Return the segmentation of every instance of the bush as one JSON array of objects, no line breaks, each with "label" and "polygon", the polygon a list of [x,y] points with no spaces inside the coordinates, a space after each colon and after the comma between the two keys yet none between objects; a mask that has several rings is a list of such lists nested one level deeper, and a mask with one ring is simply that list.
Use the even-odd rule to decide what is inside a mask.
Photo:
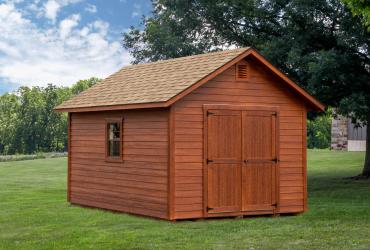
[{"label": "bush", "polygon": [[37,159],[54,158],[61,157],[65,157],[69,154],[66,152],[52,152],[50,153],[41,153],[26,155],[17,154],[15,155],[0,155],[0,162],[14,161],[31,160]]},{"label": "bush", "polygon": [[316,118],[307,121],[307,140],[308,138],[307,144],[308,148],[317,148],[319,149],[330,148],[331,140],[331,129],[332,113],[329,109],[324,115],[318,116]]}]

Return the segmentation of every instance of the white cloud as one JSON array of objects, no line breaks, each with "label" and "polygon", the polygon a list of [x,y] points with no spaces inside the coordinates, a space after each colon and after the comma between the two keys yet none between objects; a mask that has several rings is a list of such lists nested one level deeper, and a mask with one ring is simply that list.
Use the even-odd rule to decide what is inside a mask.
[{"label": "white cloud", "polygon": [[31,86],[35,85],[44,86],[48,83],[53,83],[59,85],[70,85],[81,79],[85,79],[94,76],[102,78],[107,76],[117,70],[124,64],[129,64],[130,58],[127,52],[123,51],[119,42],[108,39],[109,24],[101,20],[97,20],[91,23],[81,26],[80,21],[81,17],[78,14],[72,15],[54,25],[51,25],[47,28],[42,28],[38,26],[29,19],[22,15],[20,10],[10,3],[2,3],[0,7],[0,47],[0,77],[11,83]]},{"label": "white cloud", "polygon": [[57,18],[58,13],[61,9],[63,7],[68,6],[66,5],[77,3],[81,1],[82,0],[50,0],[46,1],[43,7],[44,7],[44,13],[45,17],[49,18],[53,23],[55,23]]},{"label": "white cloud", "polygon": [[88,4],[86,8],[85,9],[86,11],[92,13],[96,13],[97,11],[97,7],[96,6],[92,4]]},{"label": "white cloud", "polygon": [[75,14],[61,21],[59,25],[60,27],[60,35],[61,39],[65,39],[70,33],[73,28],[77,26],[79,21],[80,21],[80,16],[81,15]]},{"label": "white cloud", "polygon": [[50,19],[54,22],[55,22],[57,15],[61,7],[61,6],[57,1],[53,0],[50,0],[46,2],[44,6],[45,16]]}]

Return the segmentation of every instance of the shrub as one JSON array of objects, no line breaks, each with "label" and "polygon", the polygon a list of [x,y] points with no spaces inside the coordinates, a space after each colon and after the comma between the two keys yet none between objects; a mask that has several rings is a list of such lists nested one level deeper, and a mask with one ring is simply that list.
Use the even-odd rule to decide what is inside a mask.
[{"label": "shrub", "polygon": [[18,154],[14,155],[0,155],[0,162],[13,161],[32,160],[37,159],[54,158],[61,157],[65,157],[69,154],[66,152],[51,152],[49,153],[41,153],[25,155]]},{"label": "shrub", "polygon": [[317,116],[316,118],[307,121],[307,140],[308,138],[307,144],[308,148],[320,148],[318,149],[330,148],[331,140],[331,128],[332,114],[331,110],[329,110],[323,115]]}]

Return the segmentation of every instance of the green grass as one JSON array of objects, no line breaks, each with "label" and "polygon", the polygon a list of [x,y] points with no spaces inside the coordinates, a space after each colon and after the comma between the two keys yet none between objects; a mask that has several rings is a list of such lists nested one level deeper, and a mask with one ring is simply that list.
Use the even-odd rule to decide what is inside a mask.
[{"label": "green grass", "polygon": [[220,219],[197,221],[170,222],[69,205],[66,201],[66,158],[60,158],[0,163],[0,249],[226,249],[370,249],[370,182],[349,180],[343,178],[358,174],[361,169],[364,153],[356,153],[321,151],[309,151],[309,212],[298,216],[263,217],[244,219]]}]

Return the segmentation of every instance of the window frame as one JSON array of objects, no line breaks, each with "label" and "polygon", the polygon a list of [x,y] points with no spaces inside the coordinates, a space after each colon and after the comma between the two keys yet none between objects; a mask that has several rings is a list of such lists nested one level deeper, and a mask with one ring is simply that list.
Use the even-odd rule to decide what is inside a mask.
[{"label": "window frame", "polygon": [[[123,160],[123,128],[124,120],[121,116],[120,118],[106,118],[105,121],[105,160],[108,162],[122,162]],[[109,124],[111,124],[112,123],[118,123],[120,127],[119,131],[120,133],[120,139],[119,137],[120,143],[119,142],[120,147],[119,156],[110,156],[108,150],[109,152],[109,132],[108,134],[109,128]]]}]

